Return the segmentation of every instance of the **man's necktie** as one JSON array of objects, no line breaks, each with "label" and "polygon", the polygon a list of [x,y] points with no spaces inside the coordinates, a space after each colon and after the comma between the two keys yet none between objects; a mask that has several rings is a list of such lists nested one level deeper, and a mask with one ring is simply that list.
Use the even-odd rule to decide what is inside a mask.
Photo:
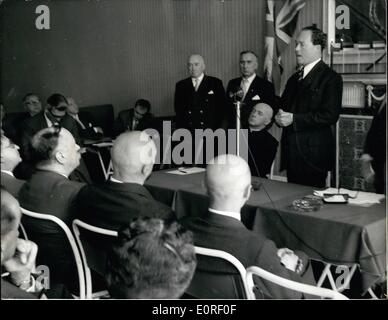
[{"label": "man's necktie", "polygon": [[303,80],[304,72],[304,67],[303,67],[297,72],[298,78],[298,80],[299,82]]},{"label": "man's necktie", "polygon": [[197,91],[198,91],[199,85],[199,79],[195,78],[194,81],[194,90]]}]

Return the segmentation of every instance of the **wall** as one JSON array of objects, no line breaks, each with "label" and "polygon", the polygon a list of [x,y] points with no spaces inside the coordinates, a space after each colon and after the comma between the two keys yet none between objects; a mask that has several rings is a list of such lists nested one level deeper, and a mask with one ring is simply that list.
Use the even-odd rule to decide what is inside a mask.
[{"label": "wall", "polygon": [[[8,112],[21,110],[20,102],[25,92],[36,92],[45,100],[51,93],[58,92],[73,96],[81,106],[108,103],[113,103],[116,112],[134,103],[137,98],[144,97],[150,100],[157,115],[173,115],[173,94],[176,81],[186,76],[186,57],[193,52],[199,52],[205,57],[208,73],[223,79],[225,87],[230,78],[238,76],[238,55],[241,50],[249,48],[258,52],[260,64],[263,59],[264,1],[250,0],[227,0],[223,2],[218,0],[123,0],[37,1],[7,0],[0,6],[1,14],[1,98]],[[35,9],[38,4],[46,4],[50,8],[51,30],[36,30],[35,25]]]}]

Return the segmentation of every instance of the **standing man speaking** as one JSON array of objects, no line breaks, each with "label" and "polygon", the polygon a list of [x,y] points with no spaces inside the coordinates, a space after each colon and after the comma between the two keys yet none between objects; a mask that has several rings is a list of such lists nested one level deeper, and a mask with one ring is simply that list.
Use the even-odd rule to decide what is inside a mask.
[{"label": "standing man speaking", "polygon": [[296,183],[320,188],[324,187],[328,171],[334,169],[335,151],[335,142],[332,127],[338,120],[341,108],[343,84],[341,76],[326,65],[322,60],[322,53],[326,43],[326,35],[314,25],[303,28],[296,40],[295,54],[299,68],[298,72],[292,75],[288,81],[280,102],[279,110],[275,118],[277,124],[283,128],[282,139],[282,150],[281,169],[286,169],[288,182]]}]

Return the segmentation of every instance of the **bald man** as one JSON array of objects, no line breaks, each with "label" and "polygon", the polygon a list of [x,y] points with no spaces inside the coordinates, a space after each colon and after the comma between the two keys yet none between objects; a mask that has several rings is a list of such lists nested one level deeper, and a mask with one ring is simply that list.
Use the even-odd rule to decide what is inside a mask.
[{"label": "bald man", "polygon": [[154,217],[164,219],[171,217],[173,213],[170,208],[161,203],[157,202],[143,185],[152,172],[153,166],[155,162],[156,150],[155,144],[152,140],[145,132],[135,131],[130,131],[120,134],[115,141],[111,151],[112,162],[114,172],[109,181],[84,187],[80,192],[77,198],[76,205],[79,218],[93,225],[108,229],[117,230],[123,225],[129,223],[132,218],[139,217]]},{"label": "bald man", "polygon": [[204,58],[198,54],[192,54],[187,61],[187,65],[189,77],[176,83],[174,105],[175,109],[177,128],[185,128],[189,130],[210,128],[214,130],[221,127],[223,123],[225,112],[225,91],[221,80],[211,76],[205,75],[205,65]]},{"label": "bald man", "polygon": [[[207,168],[205,181],[209,198],[209,208],[207,213],[200,217],[187,217],[181,220],[182,224],[194,233],[194,245],[225,251],[233,255],[246,267],[255,265],[282,277],[301,282],[305,282],[304,275],[309,264],[307,257],[303,254],[296,254],[287,248],[277,249],[273,242],[256,233],[249,230],[242,224],[240,211],[250,196],[251,190],[251,176],[248,164],[241,158],[234,155],[221,155],[211,161]],[[277,286],[262,280],[258,280],[257,284],[259,288],[257,298],[301,298],[301,294]],[[211,271],[220,271],[219,267],[203,264],[201,268]],[[312,282],[311,268],[309,268],[307,282]],[[212,297],[213,298],[228,298],[224,296]]]},{"label": "bald man", "polygon": [[248,119],[249,129],[248,139],[249,153],[248,163],[253,176],[259,176],[265,178],[270,174],[271,166],[275,158],[278,146],[278,142],[267,130],[270,126],[272,122],[273,112],[272,108],[268,104],[260,102],[254,106]]}]

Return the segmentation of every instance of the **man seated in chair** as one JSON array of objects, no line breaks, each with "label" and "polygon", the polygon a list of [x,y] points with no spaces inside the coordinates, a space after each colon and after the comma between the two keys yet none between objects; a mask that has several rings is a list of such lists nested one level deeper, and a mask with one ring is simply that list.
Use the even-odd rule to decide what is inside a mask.
[{"label": "man seated in chair", "polygon": [[[246,268],[250,266],[257,266],[277,275],[291,280],[313,284],[315,281],[306,255],[302,253],[297,254],[286,248],[278,249],[272,241],[246,228],[241,221],[240,211],[250,196],[251,188],[251,176],[248,164],[240,157],[233,155],[221,155],[211,161],[206,170],[206,185],[210,200],[208,213],[200,217],[186,217],[181,220],[182,224],[194,233],[194,244],[198,246],[221,250],[229,253],[236,257]],[[282,288],[264,280],[257,280],[258,291],[256,294],[257,298],[298,299],[303,297],[300,293]]]},{"label": "man seated in chair", "polygon": [[249,149],[249,155],[248,162],[252,176],[259,176],[265,178],[270,174],[271,166],[275,158],[278,146],[278,142],[267,130],[271,123],[273,115],[273,110],[268,104],[261,102],[254,106],[248,119],[249,127],[248,143]]},{"label": "man seated in chair", "polygon": [[113,230],[117,230],[124,224],[128,224],[130,220],[136,217],[157,215],[157,218],[165,219],[174,216],[171,208],[155,200],[149,192],[143,185],[147,178],[151,175],[155,161],[156,153],[156,148],[155,144],[146,132],[133,131],[121,134],[115,141],[111,151],[112,164],[114,173],[108,181],[85,186],[78,195],[76,201],[76,206],[77,216],[82,220],[93,225],[104,228]]},{"label": "man seated in chair", "polygon": [[[50,283],[43,276],[39,278],[34,274],[35,270],[38,247],[34,242],[24,239],[18,238],[19,234],[18,230],[22,214],[18,201],[1,186],[1,265],[2,269],[1,290],[1,299],[25,299],[50,298],[66,298],[70,297],[63,285],[55,286],[49,286],[52,288],[44,288],[45,285]],[[43,289],[51,289],[46,291]]]},{"label": "man seated in chair", "polygon": [[155,218],[139,218],[134,220],[127,226],[120,230],[118,237],[108,257],[106,279],[108,290],[112,298],[125,299],[175,299],[181,297],[192,279],[196,265],[196,256],[192,238],[192,234],[175,221],[166,221]]},{"label": "man seated in chair", "polygon": [[114,123],[113,130],[114,136],[117,136],[126,131],[132,131],[136,130],[140,131],[148,128],[150,124],[150,120],[154,117],[150,111],[151,109],[151,105],[149,101],[144,99],[140,99],[135,102],[135,107],[130,109],[124,110],[119,113],[117,118]]},{"label": "man seated in chair", "polygon": [[[72,208],[75,197],[84,184],[79,182],[68,180],[69,176],[80,163],[80,148],[76,143],[71,133],[64,128],[55,126],[40,131],[32,138],[31,148],[33,158],[36,162],[36,171],[20,190],[19,199],[21,207],[31,211],[55,216],[69,225],[73,221]],[[69,249],[69,245],[67,239],[63,237],[63,232],[57,228],[53,228],[52,224],[27,217],[23,217],[23,224],[27,230],[33,230],[34,236],[33,240],[39,245],[38,259],[40,263],[49,265],[53,281],[72,285],[76,272],[74,265],[72,253]]]},{"label": "man seated in chair", "polygon": [[1,134],[1,182],[4,187],[16,198],[18,198],[18,194],[20,189],[26,181],[15,178],[13,171],[17,165],[21,162],[21,158],[19,152],[19,147],[11,141],[5,136]]}]

